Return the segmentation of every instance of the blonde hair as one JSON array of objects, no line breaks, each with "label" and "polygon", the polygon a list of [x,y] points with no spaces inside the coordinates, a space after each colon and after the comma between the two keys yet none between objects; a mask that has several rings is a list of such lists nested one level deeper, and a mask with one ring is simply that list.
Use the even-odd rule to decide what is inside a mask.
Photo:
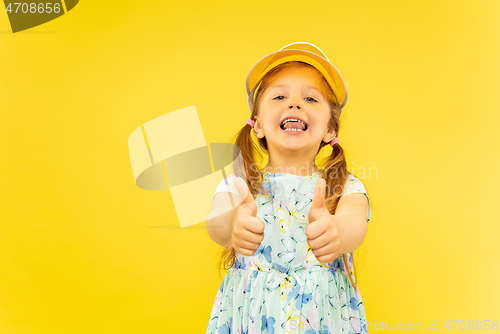
[{"label": "blonde hair", "polygon": [[[261,159],[263,157],[251,136],[252,127],[246,125],[236,134],[235,144],[234,161],[239,161],[236,157],[240,152],[243,160],[243,165],[235,163],[233,166],[235,175],[247,180],[248,187],[254,197],[259,194],[266,193],[262,185],[263,177],[263,171],[253,166],[257,166],[256,159],[256,151]],[[322,164],[324,167],[320,169],[320,176],[326,180],[326,189],[325,200],[328,211],[332,214],[334,214],[344,186],[348,176],[348,172],[346,166],[346,161],[342,147],[337,143],[333,148],[332,152]],[[265,90],[274,75],[286,68],[301,66],[307,66],[316,70],[321,76],[321,87],[330,107],[330,126],[334,129],[335,133],[339,134],[339,121],[341,110],[337,98],[326,80],[316,68],[306,63],[298,61],[290,61],[278,65],[265,74],[261,80],[259,88],[256,94],[250,119],[254,119],[259,112],[260,101]],[[234,266],[235,262],[235,251],[233,247],[224,247],[219,263],[219,270],[222,269],[227,273],[230,268]],[[257,139],[258,146],[261,150],[268,153],[267,142],[265,137]],[[346,254],[342,254],[345,270],[350,271]],[[323,147],[330,144],[322,141],[316,154],[320,152]],[[353,281],[349,272],[348,277],[356,290],[357,286]],[[357,277],[353,262],[353,267],[356,281]],[[320,265],[332,269],[336,269],[322,264]],[[353,253],[351,252],[351,258],[354,259]]]}]

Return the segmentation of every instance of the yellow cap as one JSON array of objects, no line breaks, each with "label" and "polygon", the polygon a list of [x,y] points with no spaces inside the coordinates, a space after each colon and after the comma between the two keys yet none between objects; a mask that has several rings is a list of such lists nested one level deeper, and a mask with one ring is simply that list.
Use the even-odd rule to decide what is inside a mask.
[{"label": "yellow cap", "polygon": [[248,73],[246,81],[246,86],[248,97],[248,103],[251,111],[252,110],[255,98],[255,94],[260,84],[262,77],[270,70],[280,64],[290,61],[302,61],[315,67],[324,76],[337,98],[341,108],[345,106],[348,95],[344,80],[339,72],[330,62],[325,54],[317,47],[311,43],[303,42],[296,42],[287,45],[279,50],[268,55],[257,62]]}]

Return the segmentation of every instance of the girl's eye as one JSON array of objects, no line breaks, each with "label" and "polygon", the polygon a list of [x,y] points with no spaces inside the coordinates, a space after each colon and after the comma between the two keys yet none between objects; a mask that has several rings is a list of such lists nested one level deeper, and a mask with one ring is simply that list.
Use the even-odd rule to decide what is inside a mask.
[{"label": "girl's eye", "polygon": [[[305,100],[309,102],[317,102],[317,100],[311,97],[306,97]],[[276,100],[282,100],[286,98],[285,96],[280,95],[273,98]]]}]

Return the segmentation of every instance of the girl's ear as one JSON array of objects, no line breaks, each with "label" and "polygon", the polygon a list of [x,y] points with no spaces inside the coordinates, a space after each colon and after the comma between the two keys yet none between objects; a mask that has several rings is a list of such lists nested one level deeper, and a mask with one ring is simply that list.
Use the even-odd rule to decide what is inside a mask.
[{"label": "girl's ear", "polygon": [[260,139],[264,137],[264,131],[261,125],[261,123],[258,117],[256,117],[255,123],[253,129],[254,134]]},{"label": "girl's ear", "polygon": [[335,138],[337,134],[336,133],[333,128],[330,124],[326,132],[324,138],[323,136],[323,141],[327,143],[328,143]]}]

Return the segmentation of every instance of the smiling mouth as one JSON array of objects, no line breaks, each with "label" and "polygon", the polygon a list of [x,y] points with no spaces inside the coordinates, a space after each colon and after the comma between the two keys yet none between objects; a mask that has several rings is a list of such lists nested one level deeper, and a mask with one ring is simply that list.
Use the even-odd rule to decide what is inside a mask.
[{"label": "smiling mouth", "polygon": [[280,126],[280,127],[283,131],[302,132],[306,131],[308,127],[304,122],[294,119],[286,119]]}]

